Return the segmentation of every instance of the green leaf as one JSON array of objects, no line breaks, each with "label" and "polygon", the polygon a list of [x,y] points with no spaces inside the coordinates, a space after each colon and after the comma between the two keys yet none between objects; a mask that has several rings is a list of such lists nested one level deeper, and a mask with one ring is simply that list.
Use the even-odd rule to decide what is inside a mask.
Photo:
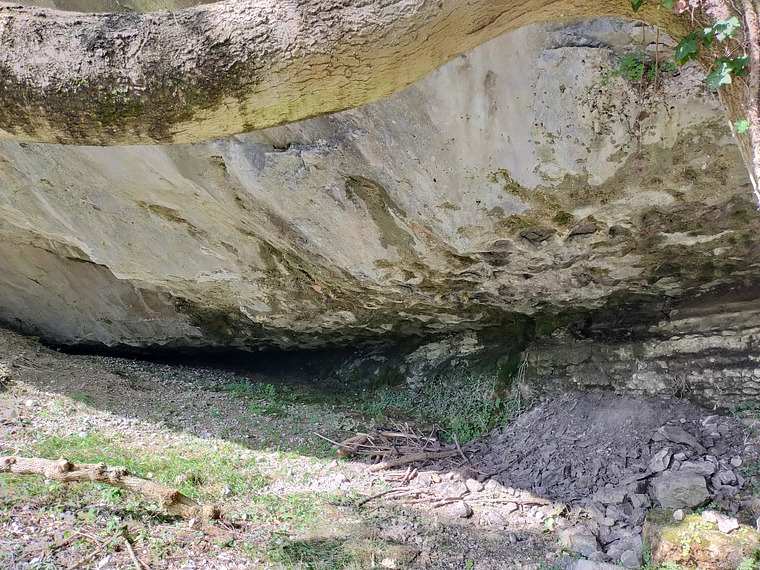
[{"label": "green leaf", "polygon": [[725,61],[715,60],[716,67],[706,78],[706,84],[709,90],[714,91],[724,85],[732,84],[731,73],[731,68]]},{"label": "green leaf", "polygon": [[687,36],[676,46],[675,53],[675,59],[678,64],[682,65],[688,61],[696,58],[698,51],[698,40],[695,32],[693,32]]},{"label": "green leaf", "polygon": [[631,6],[634,13],[638,11],[640,9],[643,4],[643,0],[631,0]]},{"label": "green leaf", "polygon": [[721,86],[732,83],[732,75],[739,77],[747,76],[744,68],[749,62],[749,57],[736,58],[732,59],[724,56],[715,60],[714,64],[715,68],[706,78],[706,83],[709,90],[715,90]]},{"label": "green leaf", "polygon": [[733,124],[735,132],[739,134],[743,133],[747,131],[749,127],[749,121],[746,119],[741,119],[743,120],[738,120]]},{"label": "green leaf", "polygon": [[663,8],[665,8],[669,10],[673,10],[674,6],[674,0],[660,0],[660,2],[658,6],[658,9]]},{"label": "green leaf", "polygon": [[745,77],[747,74],[744,68],[749,64],[750,58],[749,56],[737,58],[728,61],[732,69],[732,72],[739,77]]},{"label": "green leaf", "polygon": [[737,35],[737,30],[741,25],[737,17],[733,16],[725,21],[721,21],[714,23],[712,27],[715,31],[715,35],[718,41],[722,42],[727,38],[733,37]]}]

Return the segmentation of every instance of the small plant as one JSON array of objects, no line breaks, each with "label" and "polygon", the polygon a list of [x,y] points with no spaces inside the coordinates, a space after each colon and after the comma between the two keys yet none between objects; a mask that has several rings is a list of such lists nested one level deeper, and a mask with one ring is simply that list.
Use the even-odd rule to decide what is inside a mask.
[{"label": "small plant", "polygon": [[658,73],[671,72],[675,70],[675,62],[670,62],[656,63],[646,59],[642,51],[627,55],[621,60],[619,68],[610,74],[615,77],[622,77],[631,83],[638,83],[645,79],[650,82],[654,82]]},{"label": "small plant", "polygon": [[70,396],[71,399],[77,402],[84,404],[85,406],[94,407],[94,399],[91,395],[87,394],[83,394],[75,393]]},{"label": "small plant", "polygon": [[435,377],[430,381],[416,387],[406,386],[400,389],[385,389],[378,392],[375,400],[368,405],[368,411],[373,415],[388,414],[413,414],[426,421],[433,421],[449,432],[452,439],[455,435],[460,442],[469,441],[498,426],[505,425],[514,419],[527,408],[526,402],[522,401],[519,395],[503,399],[499,398],[496,393],[497,378],[492,375],[474,375],[461,372],[450,375]]}]

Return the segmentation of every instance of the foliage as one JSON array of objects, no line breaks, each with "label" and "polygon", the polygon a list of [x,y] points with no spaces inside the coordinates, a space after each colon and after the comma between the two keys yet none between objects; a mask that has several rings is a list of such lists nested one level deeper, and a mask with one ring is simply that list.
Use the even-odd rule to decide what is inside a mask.
[{"label": "foliage", "polygon": [[368,404],[368,411],[373,414],[414,414],[425,420],[435,422],[463,442],[469,441],[498,426],[505,425],[513,420],[527,408],[527,404],[517,395],[502,399],[496,394],[497,376],[482,374],[469,374],[460,372],[447,376],[439,376],[419,386],[406,386],[399,389],[385,389],[378,392],[374,401]]},{"label": "foliage", "polygon": [[746,119],[740,119],[742,120],[737,120],[733,125],[736,132],[736,133],[741,134],[747,131],[749,127],[749,121]]},{"label": "foliage", "polygon": [[[680,41],[675,50],[675,60],[680,66],[698,57],[700,46],[710,47],[714,40],[722,42],[737,35],[741,24],[735,16],[726,20],[714,22],[711,26],[692,32]],[[723,56],[715,59],[712,70],[706,78],[706,84],[709,89],[714,91],[721,86],[732,83],[732,75],[739,77],[746,76],[745,68],[749,62],[749,57],[731,57]]]},{"label": "foliage", "polygon": [[617,77],[623,76],[627,81],[634,83],[639,82],[646,78],[650,81],[654,81],[657,73],[676,70],[674,62],[665,62],[658,65],[645,59],[643,52],[640,51],[633,54],[629,54],[622,59],[619,68],[610,75]]},{"label": "foliage", "polygon": [[243,379],[239,379],[235,382],[228,385],[223,388],[236,398],[244,398],[250,400],[249,411],[253,414],[270,416],[282,418],[288,416],[287,406],[297,401],[297,395],[287,386],[278,387],[269,383],[262,383],[252,384]]},{"label": "foliage", "polygon": [[[743,24],[735,15],[725,20],[715,22],[701,30],[697,30],[689,34],[679,42],[675,49],[675,60],[677,64],[682,65],[697,58],[699,54],[700,46],[710,47],[715,40],[721,43],[730,38],[736,37]],[[741,77],[746,76],[745,68],[749,62],[749,56],[735,57],[722,56],[714,60],[712,71],[706,76],[706,85],[712,92],[720,87],[732,83],[732,76]],[[626,66],[630,69],[628,77],[630,81],[639,81],[644,74],[644,63],[642,55],[639,61],[624,61],[621,70]],[[675,4],[673,0],[660,0],[657,8],[674,9]],[[643,0],[631,0],[631,7],[634,13],[638,11],[643,4]],[[638,78],[632,80],[630,74]],[[737,129],[737,132],[744,132],[744,130]]]},{"label": "foliage", "polygon": [[749,62],[749,56],[736,58],[729,58],[724,56],[715,60],[714,64],[715,68],[706,78],[706,83],[708,88],[713,91],[718,89],[718,87],[732,83],[732,75],[739,77],[744,77],[747,75],[744,69]]},{"label": "foliage", "polygon": [[272,561],[281,563],[291,568],[302,568],[312,570],[334,570],[355,567],[353,557],[343,549],[343,541],[336,539],[322,539],[302,541],[297,541],[280,538],[273,541],[268,554]]}]

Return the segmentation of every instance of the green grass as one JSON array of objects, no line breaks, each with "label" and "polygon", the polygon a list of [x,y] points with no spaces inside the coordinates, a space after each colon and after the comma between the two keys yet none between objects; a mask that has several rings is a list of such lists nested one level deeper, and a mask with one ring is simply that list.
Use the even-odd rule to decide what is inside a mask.
[{"label": "green grass", "polygon": [[284,565],[289,568],[299,568],[311,570],[338,570],[346,568],[361,568],[356,565],[357,560],[343,548],[344,540],[334,538],[328,539],[313,539],[301,541],[289,540],[285,538],[277,538],[270,544],[269,553],[270,560]]},{"label": "green grass", "polygon": [[191,452],[163,447],[160,451],[128,447],[126,440],[106,438],[96,433],[83,437],[70,436],[66,437],[51,436],[36,444],[34,451],[37,456],[52,459],[64,457],[75,463],[105,463],[110,466],[123,466],[136,475],[145,477],[151,472],[154,480],[169,486],[174,486],[190,497],[200,501],[213,500],[216,492],[227,486],[233,494],[242,490],[256,490],[266,488],[271,483],[268,478],[254,471],[256,463],[252,461],[246,466],[235,460],[234,443],[221,443],[214,446],[196,444]]},{"label": "green grass", "polygon": [[364,406],[371,415],[409,416],[436,423],[449,433],[452,439],[454,434],[462,442],[466,442],[482,435],[495,427],[507,425],[528,408],[518,395],[503,399],[496,395],[497,378],[493,375],[459,373],[450,377],[436,377],[432,380],[416,387],[406,386],[397,389],[389,388],[383,389],[370,396]]},{"label": "green grass", "polygon": [[69,396],[71,400],[84,404],[85,406],[94,407],[94,399],[91,395],[82,393],[74,393]]}]

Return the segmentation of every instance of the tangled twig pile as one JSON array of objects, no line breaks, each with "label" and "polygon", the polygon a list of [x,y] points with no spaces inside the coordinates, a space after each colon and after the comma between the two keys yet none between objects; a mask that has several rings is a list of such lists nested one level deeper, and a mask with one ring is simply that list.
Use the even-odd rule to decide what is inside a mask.
[{"label": "tangled twig pile", "polygon": [[459,456],[466,462],[470,461],[464,454],[455,436],[455,445],[447,445],[441,442],[437,434],[439,429],[434,426],[429,434],[416,433],[408,424],[396,425],[393,429],[377,427],[370,433],[358,433],[354,436],[341,442],[335,442],[319,434],[315,434],[335,445],[338,455],[345,457],[360,455],[366,456],[377,463],[369,467],[367,471],[374,472],[406,464],[450,457]]}]

